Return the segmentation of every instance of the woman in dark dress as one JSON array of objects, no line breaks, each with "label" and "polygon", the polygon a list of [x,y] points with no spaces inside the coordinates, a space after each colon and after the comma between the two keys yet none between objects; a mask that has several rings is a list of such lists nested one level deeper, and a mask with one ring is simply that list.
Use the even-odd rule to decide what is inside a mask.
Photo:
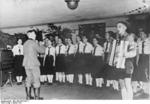
[{"label": "woman in dark dress", "polygon": [[15,74],[17,82],[18,85],[22,84],[23,75],[24,77],[25,75],[25,70],[23,66],[22,67],[23,57],[23,49],[22,40],[20,39],[17,40],[17,45],[14,46],[12,50],[14,57],[14,62]]}]

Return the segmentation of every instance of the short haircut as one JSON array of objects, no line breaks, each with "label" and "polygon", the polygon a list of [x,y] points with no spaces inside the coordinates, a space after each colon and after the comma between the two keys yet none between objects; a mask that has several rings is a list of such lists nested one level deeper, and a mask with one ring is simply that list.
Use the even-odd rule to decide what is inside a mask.
[{"label": "short haircut", "polygon": [[117,22],[117,24],[121,23],[121,24],[125,25],[127,29],[126,30],[127,33],[130,33],[131,31],[131,26],[129,22],[125,21],[121,21]]},{"label": "short haircut", "polygon": [[128,23],[124,21],[120,21],[116,24],[119,24],[120,23],[124,25],[128,28],[129,28],[129,23]]},{"label": "short haircut", "polygon": [[36,32],[33,28],[32,30],[28,30],[27,33],[30,33],[34,32],[36,35]]}]

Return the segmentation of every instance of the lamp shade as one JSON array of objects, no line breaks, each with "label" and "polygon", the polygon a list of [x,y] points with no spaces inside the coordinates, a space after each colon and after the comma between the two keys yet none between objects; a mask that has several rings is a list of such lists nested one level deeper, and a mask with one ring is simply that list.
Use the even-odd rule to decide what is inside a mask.
[{"label": "lamp shade", "polygon": [[68,8],[72,9],[73,10],[77,8],[78,6],[78,4],[79,0],[65,0],[65,1],[67,4]]}]

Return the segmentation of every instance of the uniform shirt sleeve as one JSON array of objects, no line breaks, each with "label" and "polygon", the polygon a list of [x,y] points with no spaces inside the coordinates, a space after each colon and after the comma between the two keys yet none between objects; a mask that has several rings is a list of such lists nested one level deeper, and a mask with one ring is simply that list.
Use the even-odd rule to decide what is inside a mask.
[{"label": "uniform shirt sleeve", "polygon": [[52,55],[54,56],[56,52],[56,50],[54,46],[52,49]]},{"label": "uniform shirt sleeve", "polygon": [[48,55],[48,47],[46,47],[45,50],[45,55]]},{"label": "uniform shirt sleeve", "polygon": [[55,49],[55,53],[58,54],[58,44]]},{"label": "uniform shirt sleeve", "polygon": [[61,52],[61,54],[65,54],[67,50],[65,45],[62,45],[61,50],[60,54]]},{"label": "uniform shirt sleeve", "polygon": [[90,45],[91,53],[94,48],[92,44],[90,44]]},{"label": "uniform shirt sleeve", "polygon": [[21,45],[21,55],[23,55],[23,45]]},{"label": "uniform shirt sleeve", "polygon": [[136,46],[137,48],[137,44],[135,42],[133,45],[132,43],[129,47],[129,51],[126,53],[125,57],[126,55],[126,58],[130,58],[135,57],[137,52],[136,53],[137,49]]},{"label": "uniform shirt sleeve", "polygon": [[97,46],[97,48],[95,52],[95,56],[102,56],[104,52],[103,50],[103,46],[102,48],[99,44],[99,46]]},{"label": "uniform shirt sleeve", "polygon": [[77,51],[78,45],[76,44],[74,45],[75,51],[76,53]]},{"label": "uniform shirt sleeve", "polygon": [[69,53],[74,54],[75,52],[75,48],[76,50],[75,45],[71,45],[71,52]]},{"label": "uniform shirt sleeve", "polygon": [[80,42],[79,52],[82,53],[83,53],[83,49],[85,44],[82,42]]},{"label": "uniform shirt sleeve", "polygon": [[104,53],[104,49],[101,45],[100,47],[100,51],[103,56]]},{"label": "uniform shirt sleeve", "polygon": [[150,39],[148,37],[145,41],[144,46],[144,54],[150,54]]},{"label": "uniform shirt sleeve", "polygon": [[16,45],[15,45],[12,50],[14,57],[16,54]]},{"label": "uniform shirt sleeve", "polygon": [[[18,46],[20,45],[15,45],[12,50],[14,56],[17,55],[23,55],[23,45]],[[22,53],[19,53],[19,46],[20,48],[20,52]]]},{"label": "uniform shirt sleeve", "polygon": [[85,50],[85,53],[92,53],[93,49],[93,48],[92,44],[89,43],[88,42]]}]

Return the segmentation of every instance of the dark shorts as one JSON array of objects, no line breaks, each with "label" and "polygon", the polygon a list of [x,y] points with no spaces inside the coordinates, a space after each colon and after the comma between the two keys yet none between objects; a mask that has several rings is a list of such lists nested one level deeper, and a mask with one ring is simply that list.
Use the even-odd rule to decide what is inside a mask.
[{"label": "dark shorts", "polygon": [[37,65],[37,67],[25,67],[26,75],[27,75],[26,80],[26,87],[31,87],[33,84],[34,88],[39,88],[40,86],[40,76],[41,72],[40,74],[40,69]]},{"label": "dark shorts", "polygon": [[116,75],[115,73],[116,79],[120,80],[119,79],[131,78],[132,76],[132,74],[126,73],[126,70],[124,69],[116,69],[115,71]]}]

